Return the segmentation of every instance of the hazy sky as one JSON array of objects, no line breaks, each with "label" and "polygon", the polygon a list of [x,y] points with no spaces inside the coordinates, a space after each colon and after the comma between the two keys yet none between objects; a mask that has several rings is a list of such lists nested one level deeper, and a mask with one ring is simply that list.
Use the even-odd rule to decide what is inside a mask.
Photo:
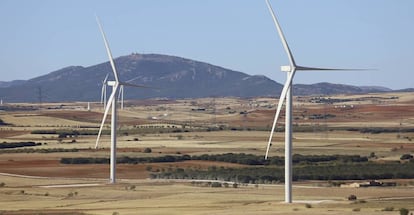
[{"label": "hazy sky", "polygon": [[[114,57],[137,53],[153,53],[173,55],[201,61],[250,74],[260,74],[284,84],[286,75],[280,71],[280,66],[289,62],[283,50],[264,0],[125,0],[115,1],[91,0],[0,0],[0,64],[0,81],[8,81],[18,79],[30,79],[72,65],[88,66],[107,61],[105,50],[95,19],[95,13],[99,16],[106,32]],[[294,83],[308,83],[327,82],[360,85],[379,85],[397,89],[414,87],[414,78],[412,74],[414,66],[414,0],[408,0],[291,0],[287,1],[272,0],[272,5],[276,12],[297,63],[304,66],[366,68],[377,68],[377,71],[363,72],[298,72]]]}]

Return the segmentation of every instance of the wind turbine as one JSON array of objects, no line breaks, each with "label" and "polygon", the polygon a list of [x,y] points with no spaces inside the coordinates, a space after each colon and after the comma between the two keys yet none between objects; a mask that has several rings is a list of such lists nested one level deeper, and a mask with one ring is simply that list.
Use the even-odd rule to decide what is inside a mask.
[{"label": "wind turbine", "polygon": [[108,73],[102,82],[101,97],[101,105],[102,103],[105,109],[106,105],[106,98],[107,94],[106,90],[107,86],[107,81],[109,74],[110,73]]},{"label": "wind turbine", "polygon": [[285,111],[286,111],[285,122],[285,203],[292,203],[292,117],[292,99],[293,95],[292,90],[292,81],[296,71],[309,71],[332,70],[362,70],[360,69],[346,69],[326,68],[322,68],[301,66],[297,65],[280,26],[276,16],[269,1],[270,0],[265,0],[272,17],[279,36],[289,60],[289,65],[285,66],[281,66],[281,71],[287,72],[287,79],[283,87],[275,115],[266,151],[265,159],[267,159],[271,145],[273,135],[281,109],[285,100],[286,100]]},{"label": "wind turbine", "polygon": [[97,16],[96,18],[105,46],[106,50],[109,60],[115,79],[115,81],[108,81],[107,84],[112,87],[112,92],[110,96],[106,105],[103,117],[101,124],[96,141],[95,148],[97,148],[99,143],[100,137],[110,108],[112,107],[111,120],[111,141],[110,164],[110,183],[116,183],[116,143],[117,139],[116,135],[117,127],[117,103],[115,97],[121,85],[143,88],[150,88],[145,86],[132,84],[120,81],[112,55],[111,51],[101,24]]}]

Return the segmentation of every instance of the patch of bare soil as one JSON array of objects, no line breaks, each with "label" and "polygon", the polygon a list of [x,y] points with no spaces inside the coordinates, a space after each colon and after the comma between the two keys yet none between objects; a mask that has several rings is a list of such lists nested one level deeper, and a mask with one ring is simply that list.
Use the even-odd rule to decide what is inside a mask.
[{"label": "patch of bare soil", "polygon": [[10,137],[17,136],[25,134],[29,134],[31,132],[29,131],[24,131],[8,130],[1,130],[0,133],[0,138],[6,138]]},{"label": "patch of bare soil", "polygon": [[[109,177],[109,164],[61,164],[59,159],[43,159],[26,157],[22,159],[16,158],[12,160],[10,159],[4,159],[0,160],[0,172],[14,174],[47,177],[80,178],[105,178]],[[117,174],[119,178],[130,179],[144,179],[149,178],[151,171],[161,171],[162,169],[189,168],[207,169],[207,168],[212,166],[235,167],[241,167],[244,165],[220,162],[208,161],[182,161],[184,162],[161,163],[129,164],[117,164]],[[151,167],[149,171],[148,167]]]},{"label": "patch of bare soil", "polygon": [[89,111],[80,111],[74,110],[66,111],[62,111],[58,110],[60,111],[43,111],[41,115],[52,117],[60,118],[70,120],[81,121],[86,122],[99,123],[102,119],[102,113]]}]

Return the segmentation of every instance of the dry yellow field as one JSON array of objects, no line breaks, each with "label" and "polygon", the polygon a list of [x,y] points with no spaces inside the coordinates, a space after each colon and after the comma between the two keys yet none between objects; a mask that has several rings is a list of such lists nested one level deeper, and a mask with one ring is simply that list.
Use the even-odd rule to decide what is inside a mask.
[{"label": "dry yellow field", "polygon": [[[294,183],[294,204],[284,204],[284,184],[264,185],[241,185],[237,188],[218,188],[195,186],[189,181],[149,180],[146,169],[149,165],[155,168],[184,167],[207,168],[212,165],[238,168],[238,164],[206,162],[156,163],[132,165],[118,164],[119,183],[115,185],[106,184],[110,169],[106,164],[64,165],[59,162],[62,157],[109,157],[109,135],[104,135],[99,149],[94,150],[96,135],[81,135],[58,139],[57,134],[32,134],[36,130],[80,130],[97,131],[103,111],[100,104],[92,104],[92,110],[87,112],[85,103],[67,103],[63,104],[43,104],[40,109],[29,111],[0,111],[0,119],[7,124],[0,126],[0,142],[34,141],[44,143],[35,149],[77,149],[77,152],[31,153],[0,153],[0,183],[5,183],[0,188],[0,214],[201,214],[385,214],[398,214],[398,208],[407,208],[414,212],[414,179],[398,180],[399,187],[347,188],[329,187],[327,181],[303,181]],[[184,154],[194,155],[232,153],[243,153],[263,155],[273,118],[276,100],[271,98],[240,99],[236,98],[203,98],[203,99],[168,101],[127,101],[125,110],[119,110],[118,156],[142,157]],[[345,101],[326,105],[312,102],[313,97],[295,97],[295,123],[300,131],[294,133],[294,153],[306,155],[329,155],[338,154],[367,156],[374,151],[379,160],[398,161],[402,154],[414,153],[414,133],[403,130],[414,128],[414,95],[408,93],[348,95],[331,96],[330,99],[341,99]],[[284,132],[276,132],[270,156],[284,156]],[[390,128],[398,131],[373,134],[349,130],[349,128]],[[334,118],[320,119],[311,117],[330,113]],[[352,194],[358,197],[357,202],[348,201],[347,197]],[[171,130],[159,132],[161,125]],[[144,153],[144,148],[151,148],[153,153]],[[109,130],[109,119],[105,128]]]},{"label": "dry yellow field", "polygon": [[[121,180],[117,185],[107,185],[103,180],[61,179],[44,178],[34,179],[4,176],[0,176],[1,180],[5,182],[7,186],[0,188],[0,207],[2,211],[16,212],[11,214],[35,214],[48,211],[57,214],[80,212],[87,214],[153,214],[261,214],[349,214],[357,213],[366,214],[396,214],[397,212],[381,211],[386,208],[412,208],[414,204],[414,187],[388,188],[342,188],[320,187],[314,184],[296,184],[294,190],[295,202],[291,204],[283,203],[283,185],[257,185],[241,186],[237,188],[216,188],[195,186],[188,182],[137,180]],[[345,198],[352,194],[357,195],[360,201],[352,202]]]}]

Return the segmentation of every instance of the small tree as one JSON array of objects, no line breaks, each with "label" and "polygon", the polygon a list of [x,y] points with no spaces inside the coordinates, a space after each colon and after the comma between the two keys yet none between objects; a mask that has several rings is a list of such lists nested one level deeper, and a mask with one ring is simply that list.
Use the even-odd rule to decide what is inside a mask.
[{"label": "small tree", "polygon": [[400,211],[400,215],[408,215],[409,211],[409,210],[405,208],[402,208],[398,211]]},{"label": "small tree", "polygon": [[349,195],[348,198],[349,201],[353,201],[357,200],[357,196],[352,194],[353,195]]}]

